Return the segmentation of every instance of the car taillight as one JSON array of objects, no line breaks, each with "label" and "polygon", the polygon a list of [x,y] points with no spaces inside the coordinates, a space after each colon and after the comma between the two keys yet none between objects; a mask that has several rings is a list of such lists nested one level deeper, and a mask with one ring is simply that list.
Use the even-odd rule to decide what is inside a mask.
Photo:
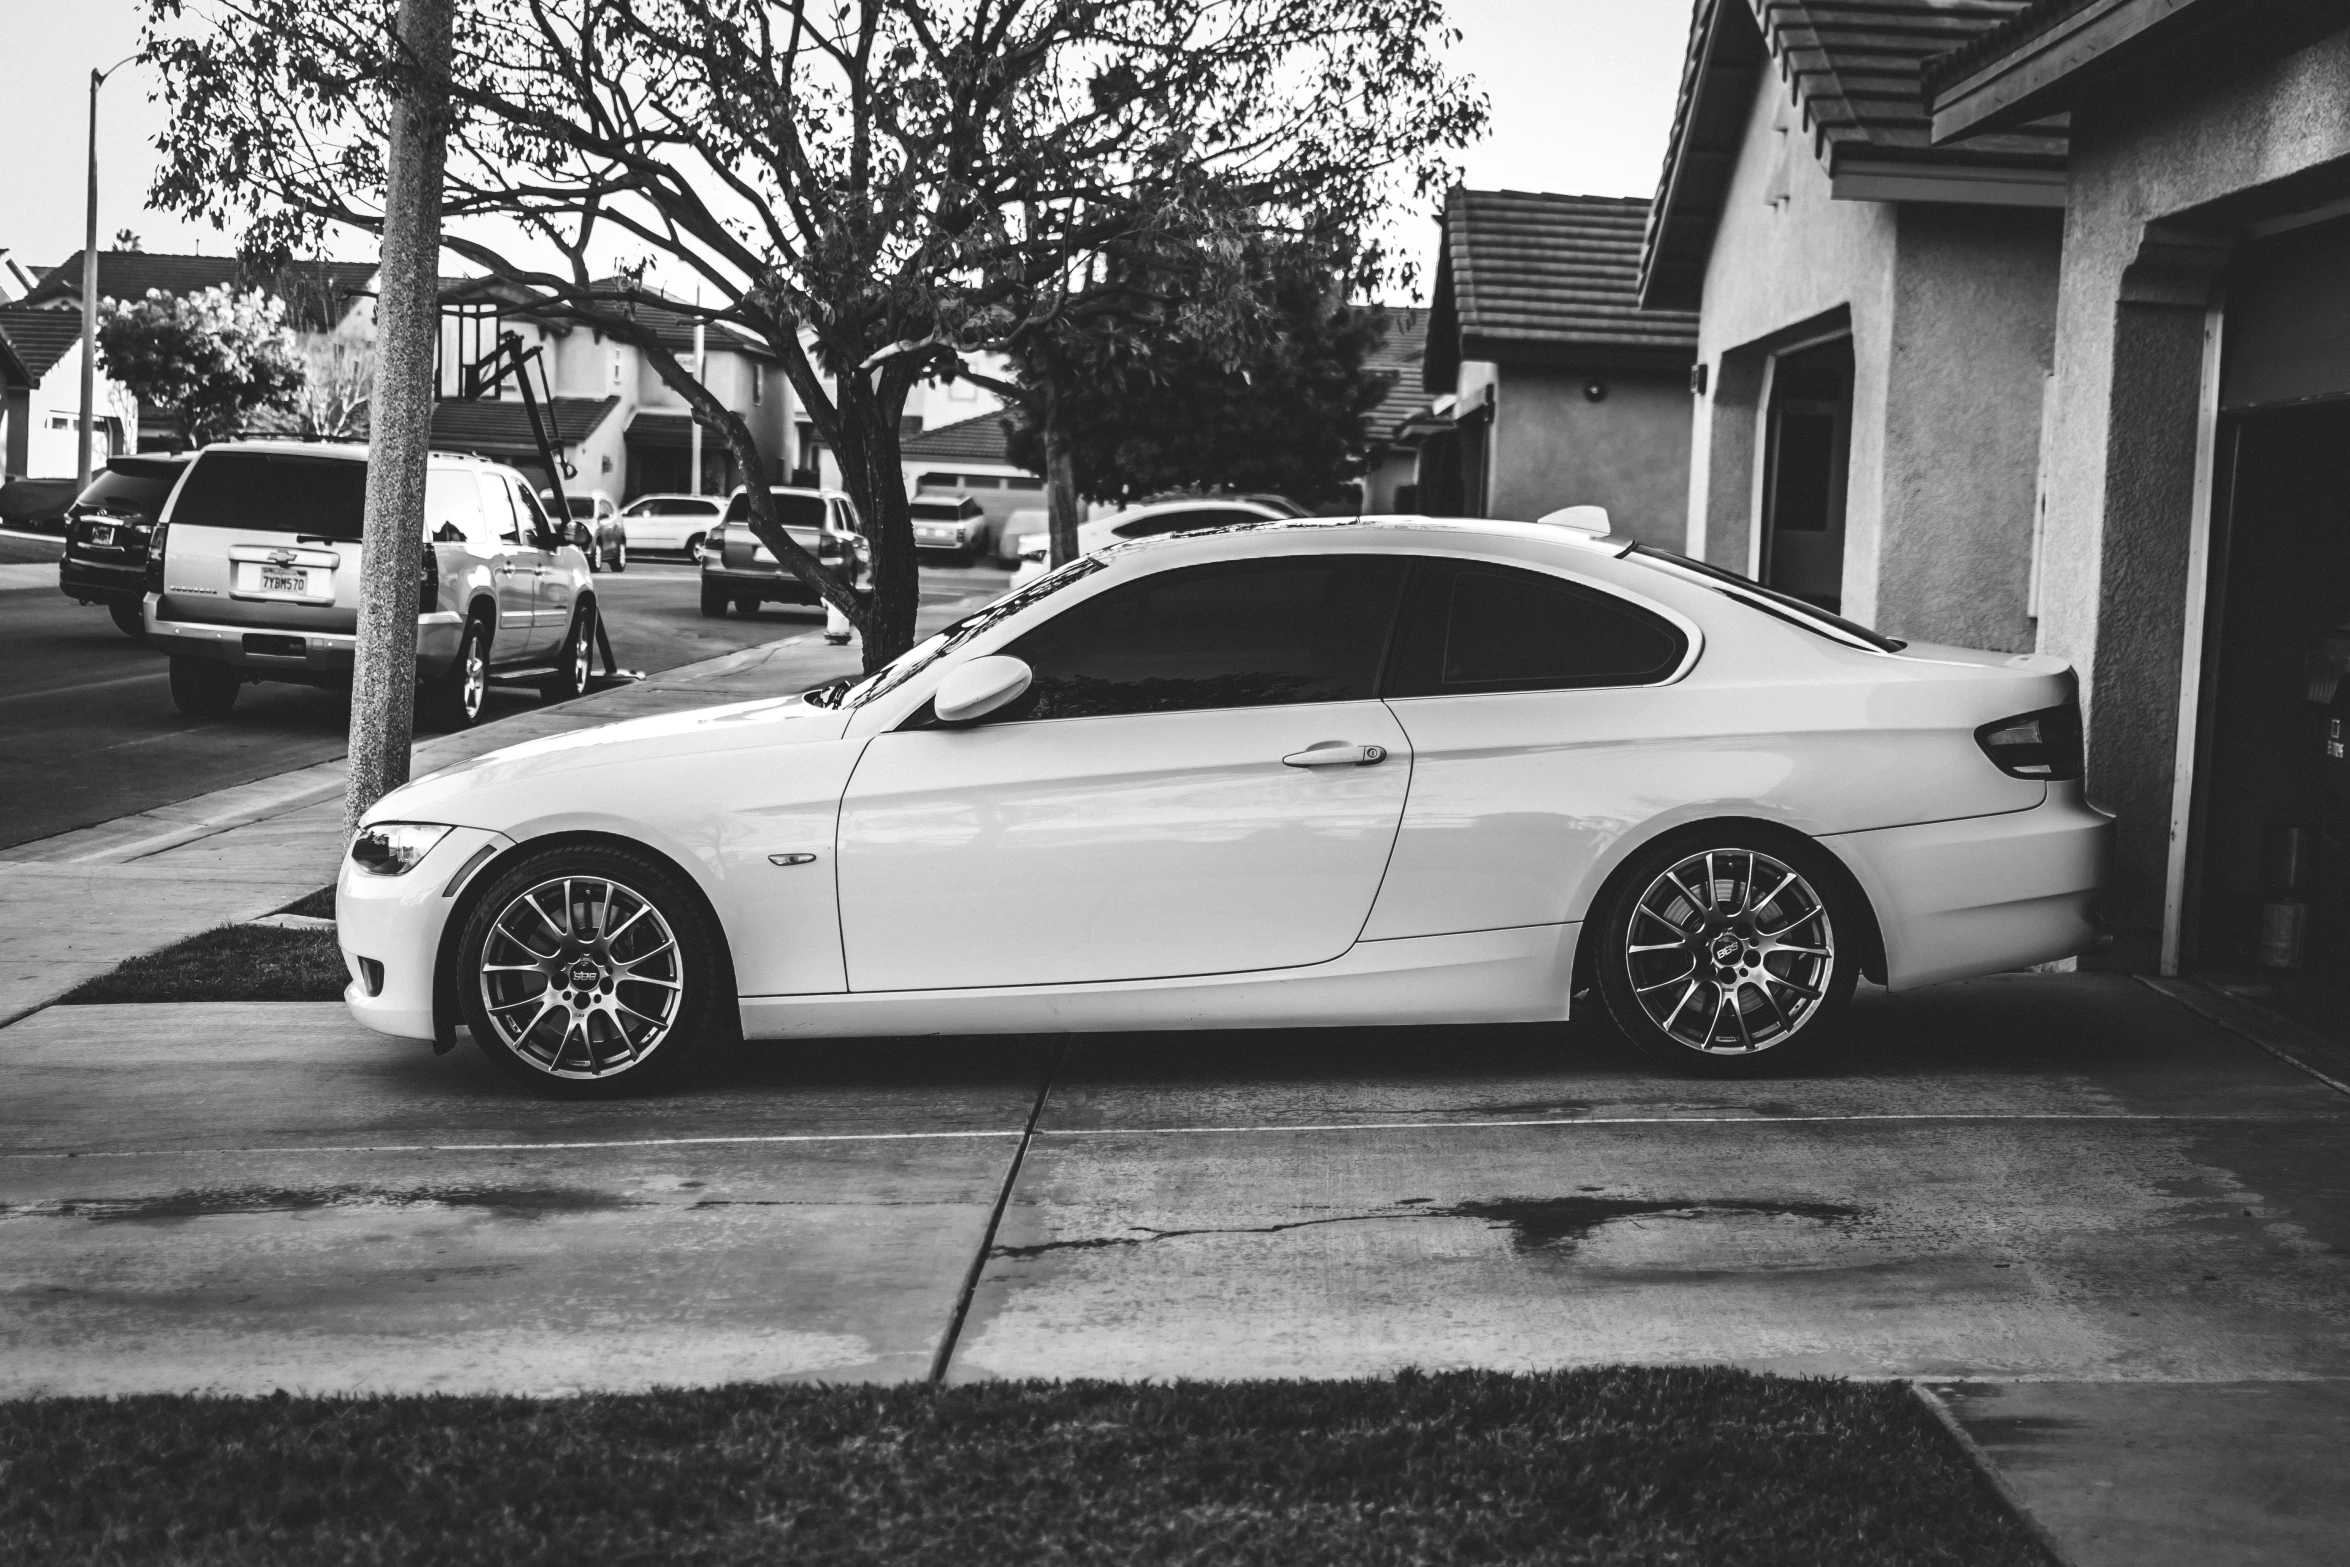
[{"label": "car taillight", "polygon": [[436,552],[432,543],[428,540],[422,547],[418,593],[418,613],[427,613],[438,609],[438,572]]},{"label": "car taillight", "polygon": [[2048,780],[2071,780],[2081,778],[2084,768],[2082,724],[2078,704],[2070,703],[1996,721],[1976,730],[1976,739],[1989,760],[2012,777]]},{"label": "car taillight", "polygon": [[149,552],[143,586],[145,591],[161,593],[164,587],[164,568],[168,524],[157,523],[150,538]]}]

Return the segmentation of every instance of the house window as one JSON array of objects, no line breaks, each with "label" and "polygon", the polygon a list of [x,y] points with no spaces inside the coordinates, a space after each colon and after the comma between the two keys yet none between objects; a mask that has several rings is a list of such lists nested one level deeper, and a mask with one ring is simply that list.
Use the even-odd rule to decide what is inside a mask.
[{"label": "house window", "polygon": [[763,366],[754,363],[750,367],[749,374],[752,405],[757,406],[763,405],[763,389],[764,377]]},{"label": "house window", "polygon": [[624,363],[621,349],[616,345],[610,352],[610,385],[617,390],[624,385]]}]

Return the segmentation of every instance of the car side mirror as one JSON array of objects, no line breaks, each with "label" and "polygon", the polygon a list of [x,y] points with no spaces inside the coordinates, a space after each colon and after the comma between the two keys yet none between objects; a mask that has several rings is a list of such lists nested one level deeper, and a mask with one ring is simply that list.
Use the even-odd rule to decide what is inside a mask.
[{"label": "car side mirror", "polygon": [[1033,682],[1033,670],[1020,658],[1003,655],[976,658],[950,671],[938,687],[932,703],[939,722],[950,724],[968,723],[1000,710],[1024,694]]}]

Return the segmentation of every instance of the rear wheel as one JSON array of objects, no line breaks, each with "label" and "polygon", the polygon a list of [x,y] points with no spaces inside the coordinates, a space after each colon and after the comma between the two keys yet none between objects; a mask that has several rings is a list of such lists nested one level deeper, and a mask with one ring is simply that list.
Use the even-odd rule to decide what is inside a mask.
[{"label": "rear wheel", "polygon": [[143,603],[139,601],[115,601],[108,605],[110,617],[118,630],[135,641],[144,642],[146,635],[143,614]]},{"label": "rear wheel", "polygon": [[1634,860],[1598,920],[1597,985],[1612,1019],[1645,1055],[1676,1068],[1711,1075],[1735,1075],[1791,1064],[1814,1055],[1827,1043],[1856,983],[1861,918],[1826,852],[1797,838],[1729,827],[1716,834],[1663,844]]},{"label": "rear wheel", "polygon": [[579,607],[558,650],[557,672],[542,684],[542,693],[547,701],[569,700],[586,693],[592,669],[595,611],[591,601]]},{"label": "rear wheel", "polygon": [[452,954],[452,984],[477,1045],[511,1075],[544,1094],[582,1098],[636,1090],[673,1078],[717,1029],[726,999],[721,935],[699,900],[670,866],[641,851],[617,845],[574,845],[528,855],[498,875],[471,909]]},{"label": "rear wheel", "polygon": [[614,546],[614,556],[612,569],[617,572],[625,572],[628,563],[626,541],[622,540]]},{"label": "rear wheel", "polygon": [[242,681],[238,671],[225,663],[182,655],[172,655],[169,661],[169,687],[175,707],[184,714],[201,717],[218,717],[228,714],[235,704]]},{"label": "rear wheel", "polygon": [[727,612],[729,598],[722,586],[704,580],[700,590],[700,612],[707,617],[723,617]]},{"label": "rear wheel", "polygon": [[427,722],[436,729],[452,732],[471,728],[479,719],[486,701],[487,675],[491,637],[489,627],[478,617],[466,622],[455,659],[447,673],[424,682],[422,705]]},{"label": "rear wheel", "polygon": [[753,615],[758,612],[761,601],[756,595],[737,595],[733,601],[733,606],[737,614],[746,615]]},{"label": "rear wheel", "polygon": [[698,560],[702,552],[706,536],[701,533],[694,533],[688,539],[684,547],[686,553],[690,559]]}]

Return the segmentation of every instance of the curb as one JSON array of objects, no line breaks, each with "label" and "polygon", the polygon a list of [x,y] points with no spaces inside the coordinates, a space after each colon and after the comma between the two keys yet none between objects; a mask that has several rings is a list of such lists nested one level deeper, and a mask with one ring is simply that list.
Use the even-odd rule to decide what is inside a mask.
[{"label": "curb", "polygon": [[2339,1045],[2312,1030],[2251,1001],[2191,980],[2134,974],[2135,981],[2340,1094],[2350,1095],[2350,1063]]},{"label": "curb", "polygon": [[2022,1497],[1980,1445],[1970,1435],[1940,1396],[1921,1382],[1909,1381],[1904,1384],[1920,1406],[1960,1451],[1983,1484],[2025,1529],[2054,1567],[2078,1567],[2052,1532],[2034,1515]]}]

